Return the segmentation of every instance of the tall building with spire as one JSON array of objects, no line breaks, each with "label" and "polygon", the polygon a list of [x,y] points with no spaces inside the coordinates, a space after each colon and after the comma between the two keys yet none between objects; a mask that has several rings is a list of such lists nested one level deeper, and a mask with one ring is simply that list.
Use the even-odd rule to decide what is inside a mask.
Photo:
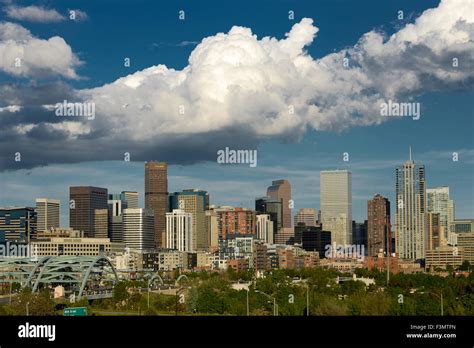
[{"label": "tall building with spire", "polygon": [[426,198],[425,167],[422,165],[417,165],[412,159],[410,147],[409,160],[402,165],[396,168],[396,182],[395,186],[396,194],[396,253],[399,258],[416,260],[425,258],[426,241]]},{"label": "tall building with spire", "polygon": [[155,247],[157,248],[164,247],[165,243],[166,223],[166,214],[168,211],[168,192],[167,169],[167,163],[151,161],[145,163],[145,209],[149,209],[153,210],[154,214]]}]

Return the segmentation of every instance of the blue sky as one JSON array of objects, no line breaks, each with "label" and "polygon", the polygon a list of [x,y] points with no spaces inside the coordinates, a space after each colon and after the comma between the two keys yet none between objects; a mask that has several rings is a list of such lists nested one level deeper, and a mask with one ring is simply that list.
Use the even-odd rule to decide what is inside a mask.
[{"label": "blue sky", "polygon": [[[395,118],[379,124],[363,124],[341,129],[322,128],[317,130],[309,128],[295,136],[260,136],[257,141],[249,140],[248,147],[258,149],[258,166],[250,169],[248,165],[220,165],[206,157],[193,159],[189,164],[171,164],[169,171],[169,192],[193,187],[209,190],[212,204],[229,204],[253,207],[254,197],[264,195],[272,180],[286,178],[292,183],[295,209],[303,207],[319,207],[319,171],[330,169],[351,169],[353,177],[353,216],[358,221],[366,219],[366,201],[379,192],[394,201],[394,168],[408,159],[408,147],[412,145],[414,161],[426,166],[427,187],[449,186],[458,218],[473,218],[474,189],[473,99],[472,78],[468,76],[464,82],[437,84],[432,88],[415,90],[409,97],[421,103],[422,117],[416,121],[409,118]],[[52,75],[20,76],[0,70],[0,85],[34,88],[61,82],[75,91],[103,86],[129,74],[160,64],[179,70],[187,66],[189,56],[203,38],[227,32],[235,25],[250,28],[258,38],[269,36],[282,39],[292,26],[305,17],[313,19],[318,31],[316,39],[305,48],[314,60],[355,45],[364,34],[371,31],[382,32],[386,38],[415,20],[424,10],[438,6],[439,1],[414,2],[409,0],[383,1],[282,1],[240,1],[235,4],[219,1],[175,1],[166,3],[151,1],[103,1],[97,2],[75,1],[45,1],[34,4],[66,14],[69,9],[79,9],[87,13],[88,19],[80,22],[65,21],[41,23],[9,18],[5,12],[0,14],[0,22],[9,21],[20,24],[39,39],[61,36],[83,63],[74,68],[80,79],[69,79]],[[72,161],[59,157],[57,161],[48,159],[42,166],[13,167],[5,163],[0,174],[0,205],[33,205],[36,197],[60,198],[62,203],[62,224],[68,226],[67,197],[69,185],[90,185],[107,187],[111,193],[126,190],[138,190],[143,204],[143,163],[145,159],[162,160],[161,155],[136,158],[132,150],[132,162],[120,161],[126,148],[118,141],[109,144],[117,149],[116,155],[95,162],[94,154],[102,151],[103,143],[98,143],[91,137],[80,159]],[[19,138],[11,142],[5,158],[9,158],[16,145],[35,146],[30,140]],[[42,147],[43,151],[54,151],[62,146],[60,142],[53,142],[50,149]],[[186,21],[178,21],[178,12],[185,9]],[[131,58],[131,68],[123,67],[124,56]],[[401,21],[396,18],[398,10],[403,10],[405,19]],[[288,21],[288,10],[295,11],[295,20]],[[459,160],[453,163],[452,152],[459,152]],[[349,162],[342,161],[343,152],[349,152]],[[20,1],[17,6],[27,6],[31,3]],[[0,108],[9,104],[0,100]],[[211,146],[203,141],[202,147]],[[89,152],[92,161],[87,161]]]}]

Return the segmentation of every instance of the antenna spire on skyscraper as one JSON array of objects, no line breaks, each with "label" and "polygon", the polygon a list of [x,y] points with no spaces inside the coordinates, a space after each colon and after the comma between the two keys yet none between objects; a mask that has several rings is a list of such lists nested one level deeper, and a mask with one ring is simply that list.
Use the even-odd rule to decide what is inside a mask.
[{"label": "antenna spire on skyscraper", "polygon": [[411,163],[412,161],[412,155],[411,146],[409,146],[409,159]]}]

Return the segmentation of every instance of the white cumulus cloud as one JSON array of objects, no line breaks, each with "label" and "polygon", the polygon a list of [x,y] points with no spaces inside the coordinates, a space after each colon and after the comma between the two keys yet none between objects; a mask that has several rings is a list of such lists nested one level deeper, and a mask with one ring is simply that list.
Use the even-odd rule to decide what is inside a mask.
[{"label": "white cumulus cloud", "polygon": [[57,22],[65,20],[65,17],[55,10],[53,9],[47,9],[43,7],[34,5],[25,7],[21,7],[13,5],[7,7],[5,11],[8,17],[18,20],[34,22],[40,22],[44,23],[51,22]]},{"label": "white cumulus cloud", "polygon": [[[258,137],[300,135],[308,128],[319,130],[340,130],[354,126],[377,124],[387,120],[380,116],[380,103],[388,99],[410,99],[422,93],[451,86],[458,86],[463,81],[472,81],[474,73],[471,68],[474,61],[473,16],[468,0],[443,0],[437,8],[427,10],[414,22],[387,38],[384,34],[376,31],[367,32],[353,47],[314,60],[305,50],[313,42],[319,30],[310,18],[305,18],[294,25],[284,38],[264,37],[259,39],[249,28],[233,26],[228,33],[220,33],[203,39],[190,54],[188,66],[179,71],[160,64],[124,77],[104,86],[80,92],[81,96],[96,103],[97,118],[93,126],[97,129],[107,129],[110,134],[132,140],[151,140],[159,134],[196,134],[235,128],[246,128]],[[459,59],[459,67],[453,67],[451,60],[455,57]],[[344,67],[344,58],[348,59],[348,67]]]},{"label": "white cumulus cloud", "polygon": [[0,22],[0,69],[9,74],[16,76],[42,76],[52,74],[74,79],[78,77],[75,71],[75,67],[81,63],[70,47],[62,37],[56,36],[50,38],[46,40],[38,38],[32,35],[31,32],[20,25],[9,22]]}]

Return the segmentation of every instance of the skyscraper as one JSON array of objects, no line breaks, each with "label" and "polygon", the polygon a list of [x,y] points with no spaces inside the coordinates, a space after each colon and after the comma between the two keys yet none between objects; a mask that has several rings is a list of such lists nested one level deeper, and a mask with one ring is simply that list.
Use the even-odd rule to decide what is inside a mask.
[{"label": "skyscraper", "polygon": [[155,222],[154,224],[155,232],[155,238],[156,248],[164,246],[166,227],[166,212],[168,212],[168,193],[167,170],[167,163],[151,161],[145,163],[145,208],[153,209]]},{"label": "skyscraper", "polygon": [[108,236],[108,209],[95,209],[94,216],[94,238],[107,238]]},{"label": "skyscraper", "polygon": [[84,231],[84,237],[94,237],[94,225],[95,209],[108,209],[107,200],[108,196],[106,188],[93,187],[89,186],[75,186],[70,188],[70,227],[76,230]]},{"label": "skyscraper", "polygon": [[126,246],[132,249],[145,250],[149,250],[155,247],[154,210],[150,209],[134,208],[136,209],[123,209],[123,240]]},{"label": "skyscraper", "polygon": [[352,191],[351,172],[347,170],[333,170],[329,171],[320,171],[320,201],[322,226],[324,230],[331,231],[332,243],[336,243],[339,245],[347,245],[351,244],[352,234]]},{"label": "skyscraper", "polygon": [[376,194],[373,199],[368,201],[368,210],[367,214],[368,218],[367,226],[368,254],[369,257],[376,256],[381,252],[387,253],[387,247],[388,249],[388,253],[392,253],[391,246],[391,240],[392,240],[390,224],[390,203],[388,199],[379,194]]},{"label": "skyscraper", "polygon": [[210,243],[206,226],[206,220],[205,211],[209,209],[209,195],[207,191],[196,189],[186,189],[180,192],[169,193],[169,205],[170,209],[180,209],[187,213],[192,213],[193,234],[192,235],[192,250],[204,250],[209,247]]},{"label": "skyscraper", "polygon": [[210,209],[205,211],[206,223],[206,229],[208,237],[209,245],[209,250],[214,251],[218,249],[219,245],[219,228],[218,215],[216,211],[215,207],[210,207]]},{"label": "skyscraper", "polygon": [[282,204],[282,228],[292,228],[292,220],[290,204],[291,198],[291,186],[288,180],[277,180],[272,182],[272,186],[269,186],[267,190],[267,196],[271,198],[281,200]]},{"label": "skyscraper", "polygon": [[268,214],[270,217],[270,219],[273,223],[273,238],[272,236],[273,243],[276,243],[277,235],[278,231],[282,229],[282,202],[280,199],[276,199],[267,197],[260,197],[255,199],[255,209],[257,213],[262,214]]},{"label": "skyscraper", "polygon": [[[362,246],[364,246],[364,250],[366,254],[367,253],[368,247],[368,220],[364,220],[364,222],[362,223],[357,222],[353,220],[352,223],[352,244]],[[392,248],[389,246],[391,251]]]},{"label": "skyscraper", "polygon": [[423,259],[425,255],[426,231],[426,197],[425,174],[425,167],[422,165],[417,165],[412,161],[410,148],[410,159],[402,165],[396,168],[396,253],[399,258],[408,259]]},{"label": "skyscraper", "polygon": [[123,242],[123,210],[128,208],[128,203],[125,199],[125,197],[122,192],[122,194],[108,194],[108,236],[112,242]]},{"label": "skyscraper", "polygon": [[463,249],[464,251],[464,260],[465,260],[469,261],[471,265],[474,264],[474,234],[473,232],[467,233],[459,233],[457,236],[458,241],[457,245],[459,249]]},{"label": "skyscraper", "polygon": [[300,208],[295,216],[295,220],[294,222],[295,226],[299,223],[304,223],[306,227],[307,226],[316,226],[318,217],[318,214],[317,209],[313,208]]},{"label": "skyscraper", "polygon": [[8,242],[26,243],[36,238],[37,226],[37,213],[33,207],[10,207],[6,208],[0,208],[0,243],[10,241]]},{"label": "skyscraper", "polygon": [[121,200],[125,202],[127,202],[127,208],[138,208],[138,192],[134,191],[122,191],[121,194]]},{"label": "skyscraper", "polygon": [[256,231],[257,239],[262,240],[266,243],[273,244],[274,242],[274,231],[273,222],[269,214],[258,214],[260,215],[256,215]]},{"label": "skyscraper", "polygon": [[187,213],[183,210],[177,209],[172,209],[174,211],[166,213],[166,248],[173,249],[184,252],[191,252],[195,250],[192,247],[192,243],[193,225],[192,220],[193,216],[192,213]]},{"label": "skyscraper", "polygon": [[60,228],[60,202],[59,200],[43,198],[37,198],[36,201],[37,223],[37,231],[41,232],[49,230],[51,228]]},{"label": "skyscraper", "polygon": [[297,226],[298,236],[299,241],[303,249],[307,251],[316,251],[319,253],[319,257],[321,258],[325,257],[325,253],[327,250],[327,246],[331,244],[331,232],[322,230],[322,226],[305,226],[300,223],[301,225]]},{"label": "skyscraper", "polygon": [[277,233],[275,236],[275,243],[281,244],[285,244],[290,242],[294,237],[294,231],[292,222],[291,203],[291,186],[288,180],[281,179],[283,180],[278,180],[272,181],[272,185],[267,189],[267,196],[271,199],[277,200],[281,202],[281,225],[277,227]]},{"label": "skyscraper", "polygon": [[450,231],[451,224],[454,220],[454,202],[450,199],[449,192],[449,187],[444,187],[426,188],[427,212],[439,213],[440,227],[441,227],[440,231],[444,236],[445,239],[448,239],[448,235]]}]

